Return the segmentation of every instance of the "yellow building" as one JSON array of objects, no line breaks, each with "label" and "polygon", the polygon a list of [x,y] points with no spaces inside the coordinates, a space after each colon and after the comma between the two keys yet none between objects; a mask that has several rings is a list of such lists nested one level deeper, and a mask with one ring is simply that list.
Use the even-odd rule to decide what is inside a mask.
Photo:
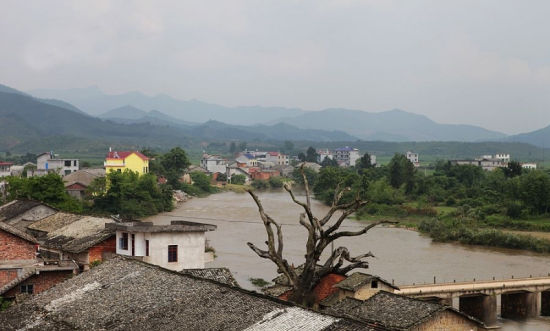
[{"label": "yellow building", "polygon": [[137,151],[109,151],[104,163],[104,166],[107,174],[112,171],[117,171],[122,172],[127,169],[131,170],[138,173],[140,175],[145,174],[149,172],[149,158]]}]

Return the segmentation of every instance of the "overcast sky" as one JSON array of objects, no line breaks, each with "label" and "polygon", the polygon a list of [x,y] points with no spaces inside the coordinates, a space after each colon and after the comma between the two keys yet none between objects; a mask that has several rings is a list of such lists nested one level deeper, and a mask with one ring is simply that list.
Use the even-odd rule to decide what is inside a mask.
[{"label": "overcast sky", "polygon": [[298,107],[311,110],[338,106],[375,112],[397,108],[428,116],[438,122],[474,124],[509,133],[533,130],[550,124],[550,1],[467,1],[315,0],[307,1],[259,0],[187,1],[0,1],[0,82],[18,89],[83,87],[96,85],[109,94],[137,90],[151,95],[163,93],[182,99],[196,99],[226,105],[256,105]]}]

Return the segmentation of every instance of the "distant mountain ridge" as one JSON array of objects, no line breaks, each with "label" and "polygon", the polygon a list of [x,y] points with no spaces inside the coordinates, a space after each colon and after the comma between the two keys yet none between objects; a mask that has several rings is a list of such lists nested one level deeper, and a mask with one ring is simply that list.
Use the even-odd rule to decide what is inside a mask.
[{"label": "distant mountain ridge", "polygon": [[[346,132],[350,136],[368,140],[395,141],[484,141],[504,139],[506,134],[471,125],[439,124],[425,116],[411,113],[401,110],[394,110],[379,112],[369,112],[339,108],[327,109],[319,111],[307,111],[295,108],[250,106],[244,107],[227,107],[195,100],[181,101],[166,95],[147,96],[139,92],[131,92],[114,95],[105,94],[97,87],[63,90],[34,90],[29,93],[42,97],[53,97],[67,101],[90,113],[103,117],[114,109],[129,106],[145,111],[154,109],[171,118],[190,123],[204,123],[212,120],[238,126],[271,125],[285,123],[302,129]],[[119,122],[127,120],[134,123],[136,118],[115,116],[111,114],[109,118]],[[149,117],[149,122],[160,120],[157,115]]]}]

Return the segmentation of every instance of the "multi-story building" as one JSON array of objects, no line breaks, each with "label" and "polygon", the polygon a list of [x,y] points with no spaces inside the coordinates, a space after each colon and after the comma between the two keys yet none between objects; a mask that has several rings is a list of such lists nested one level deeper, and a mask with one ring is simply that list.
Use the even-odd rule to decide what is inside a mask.
[{"label": "multi-story building", "polygon": [[200,161],[200,165],[202,168],[206,170],[210,173],[221,173],[225,174],[227,170],[228,160],[217,155],[211,155],[204,153]]},{"label": "multi-story building", "polygon": [[122,172],[127,169],[136,172],[140,175],[147,174],[149,171],[149,158],[141,153],[137,151],[112,151],[111,148],[104,163],[105,170],[107,174],[112,171]]},{"label": "multi-story building", "polygon": [[37,156],[37,167],[33,174],[39,176],[54,172],[62,176],[67,175],[71,173],[79,170],[79,159],[62,159],[52,152],[47,152],[41,154]]},{"label": "multi-story building", "polygon": [[283,154],[278,152],[267,152],[265,158],[267,162],[271,162],[275,165],[289,165],[289,160],[288,155]]},{"label": "multi-story building", "polygon": [[407,151],[406,156],[407,159],[416,167],[420,166],[419,165],[419,157],[418,153],[410,152],[412,151]]},{"label": "multi-story building", "polygon": [[358,149],[346,146],[344,147],[335,149],[334,154],[334,158],[338,163],[341,166],[347,167],[350,166],[355,166],[356,161],[360,158],[359,151]]},{"label": "multi-story building", "polygon": [[9,162],[4,162],[0,161],[0,177],[4,177],[12,175],[11,174],[11,166],[14,164]]},{"label": "multi-story building", "polygon": [[524,163],[521,163],[521,167],[524,169],[534,170],[537,169],[537,164],[533,162],[528,162]]}]

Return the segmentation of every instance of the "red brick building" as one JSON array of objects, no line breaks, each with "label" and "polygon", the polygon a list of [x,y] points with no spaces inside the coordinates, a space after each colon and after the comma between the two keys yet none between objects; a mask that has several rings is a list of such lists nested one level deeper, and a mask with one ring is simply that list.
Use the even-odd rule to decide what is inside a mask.
[{"label": "red brick building", "polygon": [[25,266],[31,265],[37,263],[37,252],[38,244],[35,238],[16,228],[3,222],[0,222],[0,286],[3,286],[20,276]]},{"label": "red brick building", "polygon": [[18,277],[14,279],[0,288],[0,296],[7,298],[14,298],[18,295],[23,294],[38,294],[70,278],[77,273],[78,266],[71,262],[63,265],[39,266],[34,268],[24,269],[24,272]]},{"label": "red brick building", "polygon": [[257,168],[251,168],[250,171],[250,175],[253,180],[268,180],[272,177],[276,177],[280,176],[280,172],[277,170],[261,170]]}]

